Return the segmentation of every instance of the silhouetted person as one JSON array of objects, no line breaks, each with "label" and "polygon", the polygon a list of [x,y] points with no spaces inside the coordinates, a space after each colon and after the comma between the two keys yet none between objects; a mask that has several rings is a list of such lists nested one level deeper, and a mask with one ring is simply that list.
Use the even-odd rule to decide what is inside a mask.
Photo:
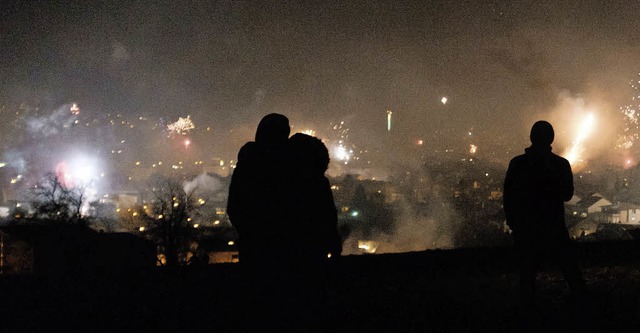
[{"label": "silhouetted person", "polygon": [[329,263],[338,259],[342,251],[342,242],[337,225],[337,212],[329,180],[325,176],[330,160],[327,148],[320,139],[301,133],[296,133],[289,140],[291,156],[290,201],[289,219],[291,232],[290,247],[287,254],[289,263],[287,276],[288,280],[289,308],[288,312],[291,316],[292,332],[314,332],[329,331],[329,310],[327,302],[327,290]]},{"label": "silhouetted person", "polygon": [[284,263],[281,259],[286,240],[283,231],[286,224],[286,213],[288,208],[287,181],[289,177],[287,148],[290,129],[287,116],[275,113],[264,116],[256,130],[255,141],[246,143],[238,153],[238,161],[230,183],[227,211],[231,222],[238,232],[239,259],[243,278],[242,299],[241,309],[244,313],[243,324],[251,324],[253,331],[258,328],[265,330],[275,329],[280,322],[283,267]]},{"label": "silhouetted person", "polygon": [[295,243],[301,246],[293,255],[299,259],[306,259],[316,262],[326,262],[329,253],[333,256],[340,256],[342,249],[342,243],[337,227],[337,212],[330,183],[325,174],[330,162],[328,150],[322,141],[315,137],[300,133],[296,133],[289,140],[289,150],[291,154],[291,190],[290,194],[291,204],[290,216],[293,223],[292,228],[296,236]]},{"label": "silhouetted person", "polygon": [[280,237],[276,231],[281,228],[282,222],[281,213],[286,211],[287,205],[285,180],[288,176],[288,155],[287,148],[290,129],[287,117],[273,112],[263,117],[256,130],[255,141],[248,142],[240,150],[238,154],[238,161],[232,175],[229,192],[227,211],[231,222],[239,234],[239,258],[241,262],[252,264],[256,261],[262,262],[270,251],[275,251],[273,245],[277,243],[274,238]]},{"label": "silhouetted person", "polygon": [[251,331],[306,332],[321,331],[327,318],[326,297],[328,254],[335,258],[340,256],[342,249],[337,227],[337,213],[329,181],[324,175],[329,163],[328,150],[319,139],[298,133],[289,139],[290,128],[287,117],[279,114],[269,114],[262,119],[257,128],[255,141],[246,143],[240,151],[229,189],[228,212],[231,222],[238,232],[239,259],[244,279],[243,295],[241,309],[245,314],[243,320]]},{"label": "silhouetted person", "polygon": [[562,271],[569,286],[576,296],[584,296],[585,286],[576,258],[572,252],[570,238],[565,224],[564,203],[572,198],[574,190],[573,176],[570,164],[567,160],[553,153],[551,145],[554,139],[554,131],[552,125],[545,121],[538,121],[532,126],[530,134],[531,146],[525,149],[525,153],[512,159],[507,170],[504,185],[504,209],[507,223],[513,233],[515,247],[518,253],[520,276],[520,296],[525,308],[533,305],[535,290],[535,281],[540,262],[545,261],[555,262]]}]

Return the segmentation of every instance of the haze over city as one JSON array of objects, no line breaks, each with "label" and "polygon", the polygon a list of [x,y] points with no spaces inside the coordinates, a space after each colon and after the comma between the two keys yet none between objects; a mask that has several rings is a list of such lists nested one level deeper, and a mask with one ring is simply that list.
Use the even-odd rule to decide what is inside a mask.
[{"label": "haze over city", "polygon": [[[332,126],[341,124],[348,129],[348,143],[355,152],[368,151],[367,160],[380,169],[402,163],[415,163],[418,141],[424,150],[463,149],[460,143],[476,145],[478,155],[493,156],[503,162],[528,144],[528,127],[538,117],[554,121],[558,134],[556,151],[567,150],[586,114],[594,113],[594,129],[585,140],[585,154],[592,159],[613,150],[626,122],[620,108],[633,103],[638,91],[629,84],[638,80],[640,40],[637,36],[639,3],[626,1],[577,3],[549,1],[485,2],[313,2],[255,5],[232,1],[186,5],[170,2],[145,1],[128,4],[118,3],[79,4],[51,2],[39,5],[15,1],[3,4],[0,98],[5,119],[13,119],[21,104],[39,109],[38,117],[46,117],[76,102],[82,111],[79,117],[85,122],[117,115],[129,123],[144,117],[148,124],[137,128],[152,128],[161,118],[169,123],[190,115],[196,130],[207,130],[212,134],[193,141],[193,148],[226,160],[232,159],[242,143],[252,139],[257,121],[268,112],[287,114],[295,131],[312,130],[325,141],[339,139]],[[137,155],[171,149],[145,130],[136,131],[129,139]],[[14,122],[3,121],[2,134],[15,133]],[[391,128],[387,129],[387,113],[393,111]],[[22,129],[45,133],[40,127]],[[5,143],[5,153],[16,148]]]},{"label": "haze over city", "polygon": [[183,3],[146,1],[131,3],[6,2],[2,4],[0,82],[3,183],[6,198],[34,185],[46,171],[69,175],[68,182],[92,182],[97,194],[130,188],[130,181],[141,180],[153,172],[195,175],[198,169],[227,176],[232,172],[238,150],[247,141],[253,140],[257,122],[265,115],[276,111],[289,117],[293,132],[306,132],[321,138],[332,153],[328,174],[335,177],[351,174],[379,180],[441,160],[478,159],[504,168],[491,170],[492,186],[498,188],[507,162],[529,145],[529,128],[536,119],[548,119],[556,128],[555,152],[571,160],[574,172],[633,168],[638,163],[638,90],[640,74],[639,2],[605,1],[428,2],[312,1],[255,5],[237,1]]}]

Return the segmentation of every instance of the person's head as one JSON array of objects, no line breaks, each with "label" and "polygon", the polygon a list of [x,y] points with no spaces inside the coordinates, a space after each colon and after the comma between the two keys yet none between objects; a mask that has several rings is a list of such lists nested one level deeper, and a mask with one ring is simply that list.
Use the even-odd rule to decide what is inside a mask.
[{"label": "person's head", "polygon": [[290,148],[294,158],[299,164],[306,168],[309,168],[309,171],[316,172],[322,174],[327,170],[330,160],[328,150],[324,143],[319,139],[315,137],[301,133],[293,134],[289,140]]},{"label": "person's head", "polygon": [[530,134],[530,139],[533,146],[550,146],[554,139],[554,130],[552,126],[549,122],[541,120],[542,121],[538,121],[532,126]]},{"label": "person's head", "polygon": [[255,142],[261,145],[270,146],[278,146],[286,144],[290,131],[289,121],[287,117],[281,114],[275,113],[271,113],[262,118],[257,128],[255,136]]}]

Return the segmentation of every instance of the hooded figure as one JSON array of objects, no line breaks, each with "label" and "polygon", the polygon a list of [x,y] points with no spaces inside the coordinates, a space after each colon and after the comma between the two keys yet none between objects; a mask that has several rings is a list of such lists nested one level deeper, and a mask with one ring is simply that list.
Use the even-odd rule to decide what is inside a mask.
[{"label": "hooded figure", "polygon": [[532,126],[530,134],[531,146],[525,149],[525,154],[514,157],[511,161],[505,176],[503,198],[504,210],[507,224],[512,231],[520,268],[520,285],[522,301],[529,305],[533,300],[535,289],[535,276],[539,262],[544,259],[554,261],[560,266],[569,285],[574,293],[583,291],[584,285],[579,268],[570,248],[570,240],[565,223],[564,203],[572,198],[574,190],[572,169],[568,160],[553,153],[551,145],[554,140],[554,131],[552,125],[545,121],[538,121]]},{"label": "hooded figure", "polygon": [[330,264],[340,257],[342,249],[342,241],[337,228],[338,216],[330,183],[325,174],[330,161],[328,150],[322,141],[315,137],[296,132],[289,140],[290,162],[291,171],[290,175],[289,194],[290,205],[287,232],[290,237],[287,241],[288,250],[284,252],[288,263],[286,267],[284,295],[287,299],[286,310],[287,316],[286,320],[295,332],[331,332],[328,297],[329,276],[333,266]]},{"label": "hooded figure", "polygon": [[232,175],[229,191],[227,210],[231,224],[237,229],[239,236],[238,242],[240,261],[245,262],[253,261],[258,256],[269,256],[271,251],[277,251],[279,232],[278,234],[280,216],[286,209],[286,190],[284,182],[288,176],[286,167],[287,163],[287,144],[290,131],[288,118],[282,114],[272,113],[263,117],[256,130],[255,141],[246,143],[240,150],[238,154],[238,161]]},{"label": "hooded figure", "polygon": [[294,244],[293,257],[298,257],[306,261],[322,262],[326,261],[328,254],[339,256],[342,250],[342,243],[337,226],[337,212],[330,183],[325,174],[330,161],[328,150],[322,141],[315,137],[300,133],[296,133],[289,140],[292,163],[291,210],[291,227],[294,235],[292,242]]},{"label": "hooded figure", "polygon": [[288,225],[286,213],[288,208],[287,184],[290,177],[289,170],[288,138],[290,131],[288,119],[284,115],[273,113],[265,116],[260,122],[256,130],[255,141],[247,142],[239,151],[237,164],[232,175],[229,191],[227,211],[231,223],[238,233],[239,258],[242,275],[241,293],[238,313],[245,317],[239,321],[251,332],[259,328],[266,331],[281,331],[283,310],[282,300],[285,265],[283,258],[287,242],[285,225]]},{"label": "hooded figure", "polygon": [[554,139],[554,131],[550,123],[543,121],[538,121],[532,127],[530,136],[531,146],[525,149],[525,154],[516,157],[511,160],[505,179],[504,190],[504,209],[509,227],[516,233],[527,231],[528,233],[555,228],[560,232],[565,228],[564,219],[564,202],[570,200],[574,193],[573,177],[570,164],[567,160],[553,153],[551,145]]}]

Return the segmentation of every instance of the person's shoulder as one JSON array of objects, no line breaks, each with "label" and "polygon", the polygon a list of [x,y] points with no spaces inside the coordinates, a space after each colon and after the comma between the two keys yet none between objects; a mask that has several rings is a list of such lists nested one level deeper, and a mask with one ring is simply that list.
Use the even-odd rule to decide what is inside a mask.
[{"label": "person's shoulder", "polygon": [[518,165],[525,162],[527,158],[526,154],[522,154],[514,157],[510,160],[509,165]]},{"label": "person's shoulder", "polygon": [[251,159],[255,157],[258,153],[258,148],[256,142],[251,141],[246,143],[241,147],[241,148],[238,153],[238,162],[243,161]]},{"label": "person's shoulder", "polygon": [[561,156],[554,153],[553,154],[554,158],[557,162],[558,163],[564,165],[570,166],[570,162],[565,158]]},{"label": "person's shoulder", "polygon": [[329,179],[323,174],[324,175],[317,175],[316,177],[318,184],[319,184],[324,187],[330,188],[331,187],[331,183]]}]

